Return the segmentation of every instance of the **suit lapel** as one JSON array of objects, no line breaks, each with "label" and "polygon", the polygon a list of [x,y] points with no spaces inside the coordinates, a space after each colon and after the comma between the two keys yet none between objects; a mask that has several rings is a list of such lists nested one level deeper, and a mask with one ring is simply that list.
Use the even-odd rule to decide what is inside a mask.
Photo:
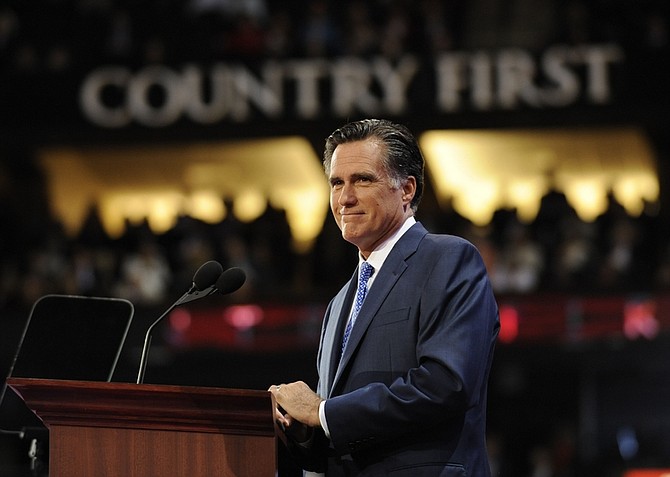
[{"label": "suit lapel", "polygon": [[352,278],[346,286],[342,288],[333,300],[326,325],[323,332],[322,345],[320,349],[321,355],[319,359],[320,395],[325,397],[330,395],[330,393],[340,357],[340,345],[345,327],[351,307],[357,284],[357,271],[355,271]]},{"label": "suit lapel", "polygon": [[[404,234],[396,244],[379,271],[377,276],[365,299],[349,338],[347,346],[337,368],[332,384],[329,388],[329,394],[337,384],[344,370],[347,366],[371,322],[393,287],[407,267],[406,259],[415,252],[421,239],[428,233],[421,224],[417,223]],[[354,273],[353,287],[356,287],[357,277]],[[349,316],[343,316],[340,321],[345,321]]]}]

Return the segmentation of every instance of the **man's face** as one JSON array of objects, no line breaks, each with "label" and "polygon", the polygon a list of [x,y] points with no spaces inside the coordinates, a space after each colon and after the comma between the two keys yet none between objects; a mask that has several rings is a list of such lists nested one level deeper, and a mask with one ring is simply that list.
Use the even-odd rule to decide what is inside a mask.
[{"label": "man's face", "polygon": [[402,224],[407,217],[412,215],[410,203],[415,191],[415,181],[412,177],[401,188],[395,188],[383,166],[382,159],[385,153],[384,144],[374,138],[338,145],[333,154],[329,179],[331,188],[330,203],[333,215],[342,233],[343,238],[358,247],[362,255],[367,258],[372,250],[395,232]]}]

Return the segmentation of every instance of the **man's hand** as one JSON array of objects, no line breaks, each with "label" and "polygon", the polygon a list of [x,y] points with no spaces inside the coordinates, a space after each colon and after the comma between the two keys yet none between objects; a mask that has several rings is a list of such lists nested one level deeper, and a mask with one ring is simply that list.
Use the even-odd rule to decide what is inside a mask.
[{"label": "man's hand", "polygon": [[286,413],[284,416],[281,412],[277,413],[279,422],[288,428],[296,424],[292,422],[294,420],[310,427],[320,427],[319,412],[319,404],[323,399],[311,390],[307,384],[301,381],[291,383],[271,386],[269,390],[274,396],[277,403]]}]

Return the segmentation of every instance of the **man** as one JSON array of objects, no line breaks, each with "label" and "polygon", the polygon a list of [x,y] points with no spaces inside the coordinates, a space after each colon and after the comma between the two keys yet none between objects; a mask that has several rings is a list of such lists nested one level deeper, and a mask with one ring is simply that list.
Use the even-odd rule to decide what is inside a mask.
[{"label": "man", "polygon": [[[323,162],[331,187],[330,207],[344,239],[358,247],[360,265],[352,278],[330,302],[324,319],[318,356],[319,383],[316,394],[303,382],[270,386],[278,406],[277,421],[286,431],[288,447],[306,470],[322,472],[329,476],[490,476],[485,443],[487,382],[499,326],[497,307],[481,257],[473,245],[455,236],[430,234],[414,217],[423,192],[423,157],[413,136],[405,127],[383,120],[364,120],[345,125],[327,138]],[[357,292],[360,270],[371,277]],[[356,303],[363,302],[358,312]]]}]

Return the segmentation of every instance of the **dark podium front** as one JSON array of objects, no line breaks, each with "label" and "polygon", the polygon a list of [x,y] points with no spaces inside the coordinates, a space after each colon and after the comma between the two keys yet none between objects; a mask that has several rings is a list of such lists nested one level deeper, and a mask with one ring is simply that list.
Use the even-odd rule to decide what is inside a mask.
[{"label": "dark podium front", "polygon": [[266,391],[121,383],[10,378],[7,383],[50,430],[49,477],[89,477],[93,476],[128,477],[196,477],[200,476],[275,477],[277,470],[277,449],[272,394]]}]

